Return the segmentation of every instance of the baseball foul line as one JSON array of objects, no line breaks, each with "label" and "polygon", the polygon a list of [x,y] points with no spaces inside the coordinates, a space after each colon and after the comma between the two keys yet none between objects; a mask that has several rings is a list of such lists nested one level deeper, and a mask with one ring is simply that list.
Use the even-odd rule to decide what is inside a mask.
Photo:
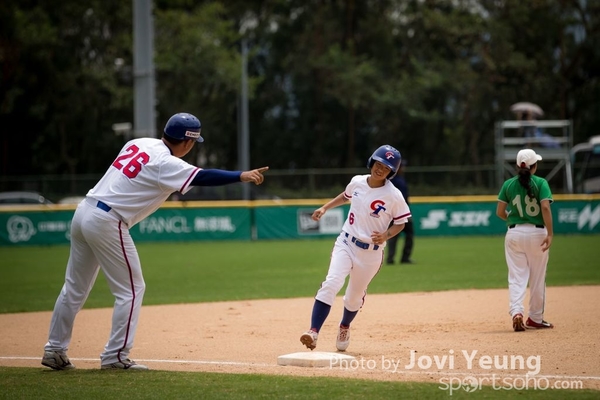
[{"label": "baseball foul line", "polygon": [[[194,364],[203,365],[219,365],[228,366],[251,367],[284,367],[276,364],[238,362],[232,361],[217,361],[195,360],[168,360],[146,359],[136,359],[136,361],[150,363]],[[428,375],[478,377],[490,377],[499,374],[485,373],[453,372],[435,371],[402,371],[382,370],[382,372],[404,375]],[[555,375],[531,375],[531,378],[544,379],[579,380],[583,380],[600,381],[600,376]],[[0,360],[40,360],[39,357],[0,356]],[[97,362],[98,358],[69,358],[74,361],[82,361]],[[522,377],[522,375],[514,374],[502,374],[502,376],[511,377]],[[346,370],[353,371],[349,369],[338,368],[341,370]],[[332,366],[330,369],[339,369]]]},{"label": "baseball foul line", "polygon": [[[249,363],[240,362],[218,361],[187,360],[166,360],[146,359],[142,359],[136,358],[137,362],[167,363],[182,364],[194,364],[217,365],[249,366],[268,367],[275,367],[279,365],[273,364]],[[6,357],[0,356],[0,360],[40,360],[40,357]],[[95,362],[100,360],[97,358],[78,358],[68,357],[73,361],[84,361]]]}]

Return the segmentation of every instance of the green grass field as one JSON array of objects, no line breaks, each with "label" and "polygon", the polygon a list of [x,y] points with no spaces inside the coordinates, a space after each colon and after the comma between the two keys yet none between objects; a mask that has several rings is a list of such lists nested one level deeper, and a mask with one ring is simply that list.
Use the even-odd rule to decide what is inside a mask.
[{"label": "green grass field", "polygon": [[551,390],[509,391],[495,390],[491,387],[483,387],[475,392],[467,392],[459,388],[450,395],[448,391],[439,390],[439,384],[401,382],[378,382],[356,379],[288,377],[270,375],[151,371],[143,372],[101,371],[97,370],[52,371],[33,368],[0,368],[0,399],[83,399],[87,400],[124,398],[129,399],[185,400],[210,399],[325,399],[329,400],[342,399],[380,400],[401,399],[508,399],[512,398],[549,400],[580,399],[598,399],[599,392],[590,390]]},{"label": "green grass field", "polygon": [[[309,297],[313,295],[326,275],[333,239],[297,241],[220,242],[138,244],[147,286],[144,304],[164,304],[271,298]],[[502,288],[507,286],[507,270],[504,259],[503,237],[417,238],[413,258],[417,263],[413,265],[385,265],[370,285],[369,293],[386,293],[464,289]],[[68,246],[30,247],[0,248],[0,313],[51,310],[64,280],[64,273],[69,250]],[[551,251],[547,280],[547,285],[577,285],[600,284],[600,269],[597,264],[600,257],[600,236],[560,236],[555,239]],[[114,301],[101,273],[85,308],[111,307]]]},{"label": "green grass field", "polygon": [[[271,298],[312,297],[326,275],[333,238],[327,239],[295,241],[222,242],[139,244],[138,248],[142,262],[147,287],[144,305]],[[323,378],[299,378],[275,376],[151,371],[147,373],[119,374],[90,370],[56,372],[39,368],[0,368],[0,399],[31,398],[71,398],[102,399],[125,395],[129,398],[159,399],[236,398],[258,399],[263,398],[315,399],[356,398],[383,399],[397,398],[448,398],[448,392],[438,389],[439,383],[380,382]],[[385,293],[463,289],[505,288],[507,275],[503,249],[503,236],[488,237],[416,238],[413,265],[384,266],[370,286],[369,293]],[[69,246],[0,248],[0,313],[9,313],[51,310],[62,284]],[[547,280],[548,285],[583,285],[600,284],[600,236],[556,236],[551,251]],[[476,393],[454,392],[452,398],[491,398],[598,399],[600,395],[597,391],[576,390],[546,391],[498,391],[486,386]],[[113,299],[101,275],[85,307],[112,307]]]}]

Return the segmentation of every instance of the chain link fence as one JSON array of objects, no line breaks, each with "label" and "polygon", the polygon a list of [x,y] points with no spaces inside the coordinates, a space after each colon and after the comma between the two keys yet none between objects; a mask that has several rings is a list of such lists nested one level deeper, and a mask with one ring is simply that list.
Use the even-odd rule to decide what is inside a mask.
[{"label": "chain link fence", "polygon": [[[482,166],[410,166],[406,168],[405,175],[412,197],[419,196],[496,195],[500,187],[496,180],[496,165],[484,165]],[[370,173],[366,168],[353,168],[349,169],[332,169],[268,170],[264,184],[257,186],[251,185],[251,199],[290,199],[313,198],[331,198],[340,193],[354,175]],[[25,191],[38,192],[55,203],[67,198],[84,196],[101,178],[101,173],[71,176],[59,176],[53,175],[37,176],[1,177],[0,182],[0,192],[11,191]],[[171,196],[171,200],[243,200],[242,183],[217,187],[194,187],[184,197],[177,193]],[[554,194],[564,193],[564,176],[556,175],[549,181]],[[538,176],[544,176],[549,172],[541,162],[538,172]]]}]

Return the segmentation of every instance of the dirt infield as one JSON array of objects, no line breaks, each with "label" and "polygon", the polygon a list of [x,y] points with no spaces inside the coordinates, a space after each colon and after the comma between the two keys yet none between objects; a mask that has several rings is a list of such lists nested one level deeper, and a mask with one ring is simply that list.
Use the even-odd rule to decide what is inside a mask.
[{"label": "dirt infield", "polygon": [[[599,320],[600,286],[548,287],[545,319],[555,324],[556,329],[519,332],[513,332],[508,314],[508,294],[506,289],[375,295],[368,295],[365,305],[353,324],[351,344],[346,353],[357,358],[352,363],[321,368],[278,366],[277,357],[285,354],[309,351],[299,343],[300,334],[308,328],[313,298],[224,302],[143,307],[132,358],[156,370],[203,371],[230,373],[256,373],[303,376],[329,376],[364,379],[438,382],[442,379],[479,379],[485,384],[494,379],[521,379],[529,372],[551,383],[581,381],[584,388],[600,389],[600,324]],[[0,315],[0,366],[22,366],[39,367],[51,315],[48,311],[32,313]],[[99,356],[109,333],[112,308],[81,311],[77,318],[69,357],[78,368],[99,368]],[[335,352],[335,338],[342,309],[342,299],[338,298],[320,335],[316,351]]]}]

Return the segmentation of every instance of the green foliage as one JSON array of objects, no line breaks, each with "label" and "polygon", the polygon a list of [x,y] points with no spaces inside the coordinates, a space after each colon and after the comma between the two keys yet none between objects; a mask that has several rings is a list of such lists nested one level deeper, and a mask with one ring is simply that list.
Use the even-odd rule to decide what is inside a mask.
[{"label": "green foliage", "polygon": [[372,102],[377,95],[379,87],[375,86],[378,81],[377,76],[378,72],[373,64],[373,60],[369,60],[367,56],[358,57],[354,57],[348,52],[344,52],[339,45],[333,45],[323,56],[312,61],[311,65],[315,68],[322,69],[327,76],[326,83],[326,93],[334,98],[342,105],[346,108],[350,108],[363,107]]},{"label": "green foliage", "polygon": [[[157,86],[157,95],[160,100],[157,110],[162,125],[173,114],[184,110],[198,116],[202,122],[204,135],[208,140],[201,150],[211,149],[204,167],[237,168],[235,160],[237,148],[229,144],[236,142],[236,110],[241,83],[241,57],[240,36],[236,20],[232,19],[224,5],[218,2],[207,2],[191,9],[165,8],[156,11],[156,69],[158,81],[163,83]],[[260,77],[250,76],[248,83],[248,95],[251,100]]]},{"label": "green foliage", "polygon": [[[600,25],[598,2],[540,1],[363,1],[214,1],[155,1],[154,13],[157,104],[157,133],[170,115],[181,110],[196,113],[202,120],[207,141],[193,158],[205,160],[208,167],[237,168],[237,122],[241,67],[241,39],[251,47],[248,59],[252,164],[269,164],[273,169],[360,167],[375,147],[390,142],[410,157],[413,166],[483,164],[494,163],[494,122],[513,118],[508,107],[519,100],[540,103],[548,119],[573,119],[576,144],[595,134],[600,123],[599,103]],[[0,87],[0,125],[19,127],[19,135],[3,135],[2,148],[23,147],[21,152],[7,152],[2,175],[103,173],[124,139],[113,135],[111,124],[133,120],[133,3],[114,0],[92,0],[84,2],[20,1],[8,0],[0,8],[0,52],[3,66]],[[477,173],[475,183],[480,186],[486,177]]]},{"label": "green foliage", "polygon": [[[380,382],[356,379],[316,377],[294,377],[271,375],[149,371],[139,372],[80,370],[61,372],[28,368],[12,368],[0,367],[0,384],[3,389],[0,398],[7,399],[24,398],[47,399],[101,399],[123,397],[130,399],[247,399],[380,399],[448,399],[449,391],[439,389],[440,383],[388,382]],[[588,390],[541,390],[517,391],[495,390],[491,387],[484,387],[473,394],[457,388],[452,394],[452,398],[463,399],[477,398],[500,399],[523,397],[530,399],[596,399],[599,392]]]},{"label": "green foliage", "polygon": [[225,18],[223,7],[218,3],[208,3],[191,12],[180,10],[166,10],[158,12],[156,18],[157,31],[156,45],[157,55],[156,66],[159,77],[170,84],[159,87],[160,97],[165,99],[165,105],[169,110],[166,115],[170,115],[182,108],[189,108],[192,104],[201,105],[213,101],[226,92],[236,93],[240,84],[240,50],[234,47],[239,38],[232,21]]},{"label": "green foliage", "polygon": [[[158,243],[137,245],[147,286],[143,304],[166,304],[273,298],[311,297],[326,275],[333,239],[313,240],[238,242]],[[502,236],[487,237],[458,237],[418,238],[413,256],[417,264],[392,266],[384,265],[369,287],[369,293],[387,293],[465,289],[506,288],[507,276]],[[67,246],[2,248],[0,291],[0,313],[51,310],[64,280],[64,272],[69,250]],[[557,236],[553,244],[548,270],[547,285],[579,285],[600,284],[600,271],[597,267],[598,252],[596,235]],[[101,273],[86,303],[85,308],[111,307],[114,300],[103,277]]]}]

